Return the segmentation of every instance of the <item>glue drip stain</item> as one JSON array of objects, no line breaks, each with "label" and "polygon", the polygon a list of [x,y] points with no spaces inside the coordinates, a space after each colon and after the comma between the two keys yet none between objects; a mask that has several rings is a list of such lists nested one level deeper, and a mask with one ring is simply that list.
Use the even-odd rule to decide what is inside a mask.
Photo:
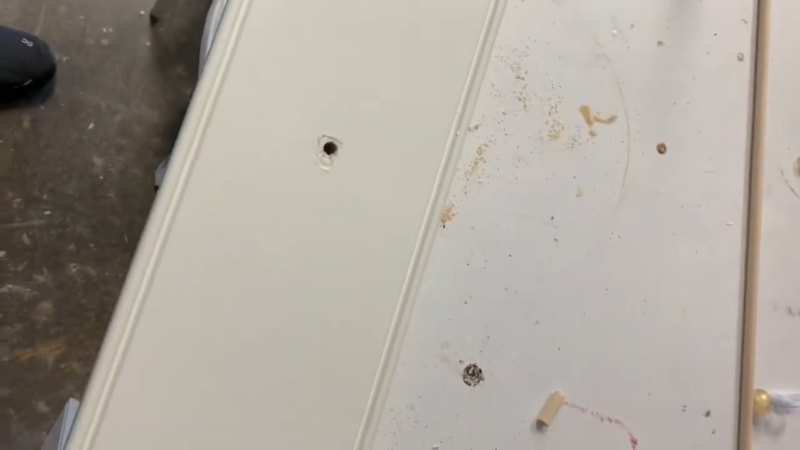
[{"label": "glue drip stain", "polygon": [[593,113],[592,109],[587,105],[582,105],[579,107],[579,111],[585,123],[589,128],[589,136],[594,137],[598,135],[594,127],[595,124],[600,124],[609,125],[615,123],[618,117],[614,115],[607,117],[602,117],[597,115]]},{"label": "glue drip stain", "polygon": [[628,427],[625,423],[618,419],[597,412],[585,407],[567,402],[563,404],[569,408],[573,409],[583,414],[591,416],[598,419],[603,423],[613,424],[627,433],[631,449],[632,450],[637,450],[638,444],[638,439]]}]

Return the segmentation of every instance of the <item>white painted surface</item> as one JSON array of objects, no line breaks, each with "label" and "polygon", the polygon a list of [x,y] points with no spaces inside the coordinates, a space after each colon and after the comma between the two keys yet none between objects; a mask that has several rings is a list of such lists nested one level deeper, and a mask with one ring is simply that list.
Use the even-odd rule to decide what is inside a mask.
[{"label": "white painted surface", "polygon": [[[213,449],[350,449],[357,444],[362,426],[371,424],[372,388],[380,379],[384,349],[398,306],[413,288],[415,264],[438,226],[447,176],[463,139],[485,66],[474,59],[487,59],[502,0],[398,0],[371,2],[356,0],[253,1],[231,0],[161,191],[130,272],[80,412],[70,448],[74,450]],[[342,143],[331,171],[321,168],[318,141],[322,135],[334,136]]]},{"label": "white painted surface", "polygon": [[[737,390],[745,196],[747,172],[753,2],[741,0],[674,1],[513,0],[508,5],[449,198],[452,208],[445,211],[415,306],[374,449],[583,449],[612,450],[633,448],[631,432],[640,449],[734,449],[736,440]],[[576,408],[565,407],[545,435],[531,430],[533,418],[549,393],[559,388]],[[595,125],[593,138],[579,112],[581,104],[618,119],[611,125]],[[470,362],[481,366],[485,380],[472,388],[461,381],[462,370]],[[800,204],[777,180],[772,189],[796,205]],[[668,146],[665,154],[657,152],[659,142]]]},{"label": "white painted surface", "polygon": [[[389,389],[375,441],[365,440],[364,449],[626,449],[733,449],[735,440],[741,285],[753,0],[654,1],[511,0],[471,122],[460,124],[465,145],[446,206],[435,186],[440,162],[447,161],[457,109],[488,4],[486,0],[422,2],[253,2],[235,53],[213,51],[196,106],[192,108],[168,178],[142,242],[83,406],[71,449],[222,448],[343,449],[354,445],[399,298],[414,291],[414,274],[425,270],[391,384],[377,386]],[[561,389],[569,402],[546,435],[531,430],[534,415],[553,389]],[[313,162],[319,135],[327,133],[342,140],[343,152],[333,171],[323,172]],[[445,209],[427,264],[415,264],[414,251]],[[231,43],[242,1],[232,0],[218,39]],[[473,362],[482,368],[484,379],[474,387],[462,382],[462,370]],[[584,105],[614,123],[586,126],[579,110]]]},{"label": "white painted surface", "polygon": [[[800,113],[797,107],[800,96],[800,54],[797,49],[797,18],[800,13],[800,3],[773,0],[772,7],[767,131],[761,245],[761,258],[757,331],[756,385],[767,390],[800,391],[800,362],[794,350],[800,340],[800,293],[797,280],[800,273],[800,246],[797,239],[800,228],[800,174],[798,164],[800,156],[800,129],[796,126]],[[756,427],[754,437],[756,450],[773,450],[796,449],[800,440],[800,416],[781,419],[772,418],[763,426]]]}]

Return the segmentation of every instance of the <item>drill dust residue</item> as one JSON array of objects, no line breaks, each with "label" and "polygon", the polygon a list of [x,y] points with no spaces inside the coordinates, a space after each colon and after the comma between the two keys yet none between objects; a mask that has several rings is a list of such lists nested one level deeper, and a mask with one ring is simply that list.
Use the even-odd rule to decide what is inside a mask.
[{"label": "drill dust residue", "polygon": [[530,112],[530,104],[531,100],[530,96],[527,91],[527,85],[524,84],[516,95],[517,100],[518,100],[522,107],[524,112]]},{"label": "drill dust residue", "polygon": [[603,117],[593,113],[592,109],[587,105],[582,105],[579,107],[579,111],[584,121],[589,128],[589,136],[594,137],[598,135],[594,127],[595,124],[599,124],[608,125],[615,123],[617,119],[617,115],[612,115],[607,117]]},{"label": "drill dust residue", "polygon": [[627,433],[631,449],[632,450],[637,450],[638,444],[638,439],[624,422],[616,418],[602,414],[585,407],[567,402],[565,402],[564,405],[583,414],[593,417],[599,420],[600,422],[614,425]]},{"label": "drill dust residue", "polygon": [[548,119],[546,123],[547,130],[546,134],[549,140],[553,141],[560,138],[565,129],[565,126],[560,119],[558,106],[558,103],[550,103],[548,110]]},{"label": "drill dust residue", "polygon": [[[513,55],[514,51],[512,49],[512,55],[509,57],[516,59],[508,65],[508,67],[514,76],[512,93],[520,104],[524,112],[529,112],[531,98],[528,92],[528,87],[525,82],[525,76],[527,72],[523,70],[523,61],[520,57],[524,58],[524,55]],[[501,57],[501,60],[505,60],[510,56]]]},{"label": "drill dust residue", "polygon": [[[560,143],[559,150],[566,150],[575,149],[583,143],[579,133],[569,127],[563,122],[560,112],[560,106],[563,99],[558,96],[547,98],[547,99],[537,96],[537,100],[545,105],[546,111],[545,110],[546,117],[543,128],[539,133],[540,139],[552,143]],[[555,83],[550,88],[556,89]]]},{"label": "drill dust residue", "polygon": [[485,164],[486,160],[484,156],[486,149],[486,145],[481,145],[476,149],[476,153],[469,165],[464,173],[464,178],[468,181],[474,177],[480,171],[481,167]]},{"label": "drill dust residue", "polygon": [[449,204],[442,213],[441,218],[441,222],[442,228],[446,228],[447,223],[453,220],[456,215],[453,204]]}]

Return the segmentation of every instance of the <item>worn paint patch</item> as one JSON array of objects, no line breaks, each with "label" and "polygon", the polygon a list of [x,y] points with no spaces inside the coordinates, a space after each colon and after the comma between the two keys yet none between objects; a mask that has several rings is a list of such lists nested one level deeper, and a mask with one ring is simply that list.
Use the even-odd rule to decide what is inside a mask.
[{"label": "worn paint patch", "polygon": [[55,310],[53,302],[48,300],[46,300],[38,303],[33,313],[33,320],[39,324],[42,324],[52,319]]},{"label": "worn paint patch", "polygon": [[31,296],[35,295],[35,293],[29,289],[21,286],[13,285],[9,284],[0,288],[0,293],[7,294],[16,294],[21,296],[21,297],[26,299]]},{"label": "worn paint patch", "polygon": [[60,338],[48,342],[38,346],[15,351],[12,354],[12,360],[19,362],[29,361],[35,358],[39,358],[44,360],[50,365],[55,359],[55,358],[66,350],[67,346],[67,338]]},{"label": "worn paint patch", "polygon": [[602,422],[614,425],[627,433],[629,442],[632,450],[637,450],[638,444],[639,443],[638,439],[625,423],[619,419],[594,411],[586,407],[574,404],[569,402],[565,402],[565,406],[581,413],[595,418]]}]

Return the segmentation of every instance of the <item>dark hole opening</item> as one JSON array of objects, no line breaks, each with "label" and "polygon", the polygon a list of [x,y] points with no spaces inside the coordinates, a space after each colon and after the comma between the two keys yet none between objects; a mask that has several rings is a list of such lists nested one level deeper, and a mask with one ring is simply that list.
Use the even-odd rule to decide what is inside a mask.
[{"label": "dark hole opening", "polygon": [[332,142],[328,142],[323,145],[323,149],[324,153],[330,156],[331,156],[337,153],[338,149],[338,145],[336,143]]}]

